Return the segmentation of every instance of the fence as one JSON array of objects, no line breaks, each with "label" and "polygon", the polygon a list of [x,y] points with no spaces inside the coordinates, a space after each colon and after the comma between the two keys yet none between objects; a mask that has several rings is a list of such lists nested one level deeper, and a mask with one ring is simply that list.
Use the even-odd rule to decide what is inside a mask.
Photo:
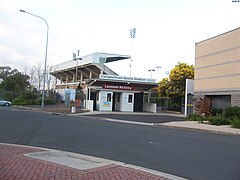
[{"label": "fence", "polygon": [[157,97],[151,97],[150,100],[151,103],[156,103],[157,105],[157,109],[160,110],[165,110],[178,111],[184,113],[184,97],[173,98]]}]

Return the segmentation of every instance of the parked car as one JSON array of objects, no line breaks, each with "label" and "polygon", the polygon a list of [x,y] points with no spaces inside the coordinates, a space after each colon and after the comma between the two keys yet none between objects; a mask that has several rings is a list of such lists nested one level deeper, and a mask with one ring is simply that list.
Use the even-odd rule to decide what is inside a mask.
[{"label": "parked car", "polygon": [[3,106],[11,106],[11,102],[9,101],[5,101],[7,100],[0,99],[0,105]]}]

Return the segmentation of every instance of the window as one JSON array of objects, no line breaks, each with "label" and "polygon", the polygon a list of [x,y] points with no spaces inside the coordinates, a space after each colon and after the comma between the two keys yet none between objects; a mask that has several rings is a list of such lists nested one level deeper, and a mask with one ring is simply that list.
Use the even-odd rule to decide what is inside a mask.
[{"label": "window", "polygon": [[107,101],[110,102],[111,102],[111,93],[107,93]]},{"label": "window", "polygon": [[133,96],[134,95],[130,94],[128,96],[128,103],[132,103],[132,100]]}]

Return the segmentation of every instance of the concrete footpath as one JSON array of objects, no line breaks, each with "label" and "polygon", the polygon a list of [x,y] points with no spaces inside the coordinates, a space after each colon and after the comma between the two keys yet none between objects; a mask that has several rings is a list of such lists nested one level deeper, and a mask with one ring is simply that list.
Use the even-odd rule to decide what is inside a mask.
[{"label": "concrete footpath", "polygon": [[193,130],[205,131],[206,132],[222,134],[229,135],[236,135],[240,136],[240,129],[235,128],[231,128],[230,125],[222,125],[220,126],[212,125],[205,123],[199,123],[196,121],[183,121],[179,122],[173,122],[161,123],[157,123],[154,125],[159,126],[174,128],[186,129]]},{"label": "concrete footpath", "polygon": [[3,180],[39,180],[95,180],[135,180],[139,179],[152,180],[183,180],[183,178],[160,172],[132,165],[114,161],[79,154],[56,150],[25,146],[16,145],[0,143],[0,179]]}]

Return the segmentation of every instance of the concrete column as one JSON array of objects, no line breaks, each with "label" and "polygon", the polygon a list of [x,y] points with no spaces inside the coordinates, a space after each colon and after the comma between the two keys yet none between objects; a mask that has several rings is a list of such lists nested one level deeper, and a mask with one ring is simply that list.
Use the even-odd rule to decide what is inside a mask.
[{"label": "concrete column", "polygon": [[83,78],[83,74],[81,72],[81,76],[80,79],[82,83]]},{"label": "concrete column", "polygon": [[72,82],[75,82],[75,76],[73,75],[72,74],[73,80]]},{"label": "concrete column", "polygon": [[150,88],[148,95],[148,103],[150,103],[151,94],[151,90]]},{"label": "concrete column", "polygon": [[90,100],[91,94],[91,88],[89,86],[88,91],[88,100]]},{"label": "concrete column", "polygon": [[87,88],[86,95],[86,101],[90,99],[88,99],[89,93],[89,89],[90,88],[86,87]]},{"label": "concrete column", "polygon": [[93,78],[92,77],[92,72],[90,70],[89,75],[89,79]]},{"label": "concrete column", "polygon": [[66,75],[66,83],[68,83],[68,75]]}]

